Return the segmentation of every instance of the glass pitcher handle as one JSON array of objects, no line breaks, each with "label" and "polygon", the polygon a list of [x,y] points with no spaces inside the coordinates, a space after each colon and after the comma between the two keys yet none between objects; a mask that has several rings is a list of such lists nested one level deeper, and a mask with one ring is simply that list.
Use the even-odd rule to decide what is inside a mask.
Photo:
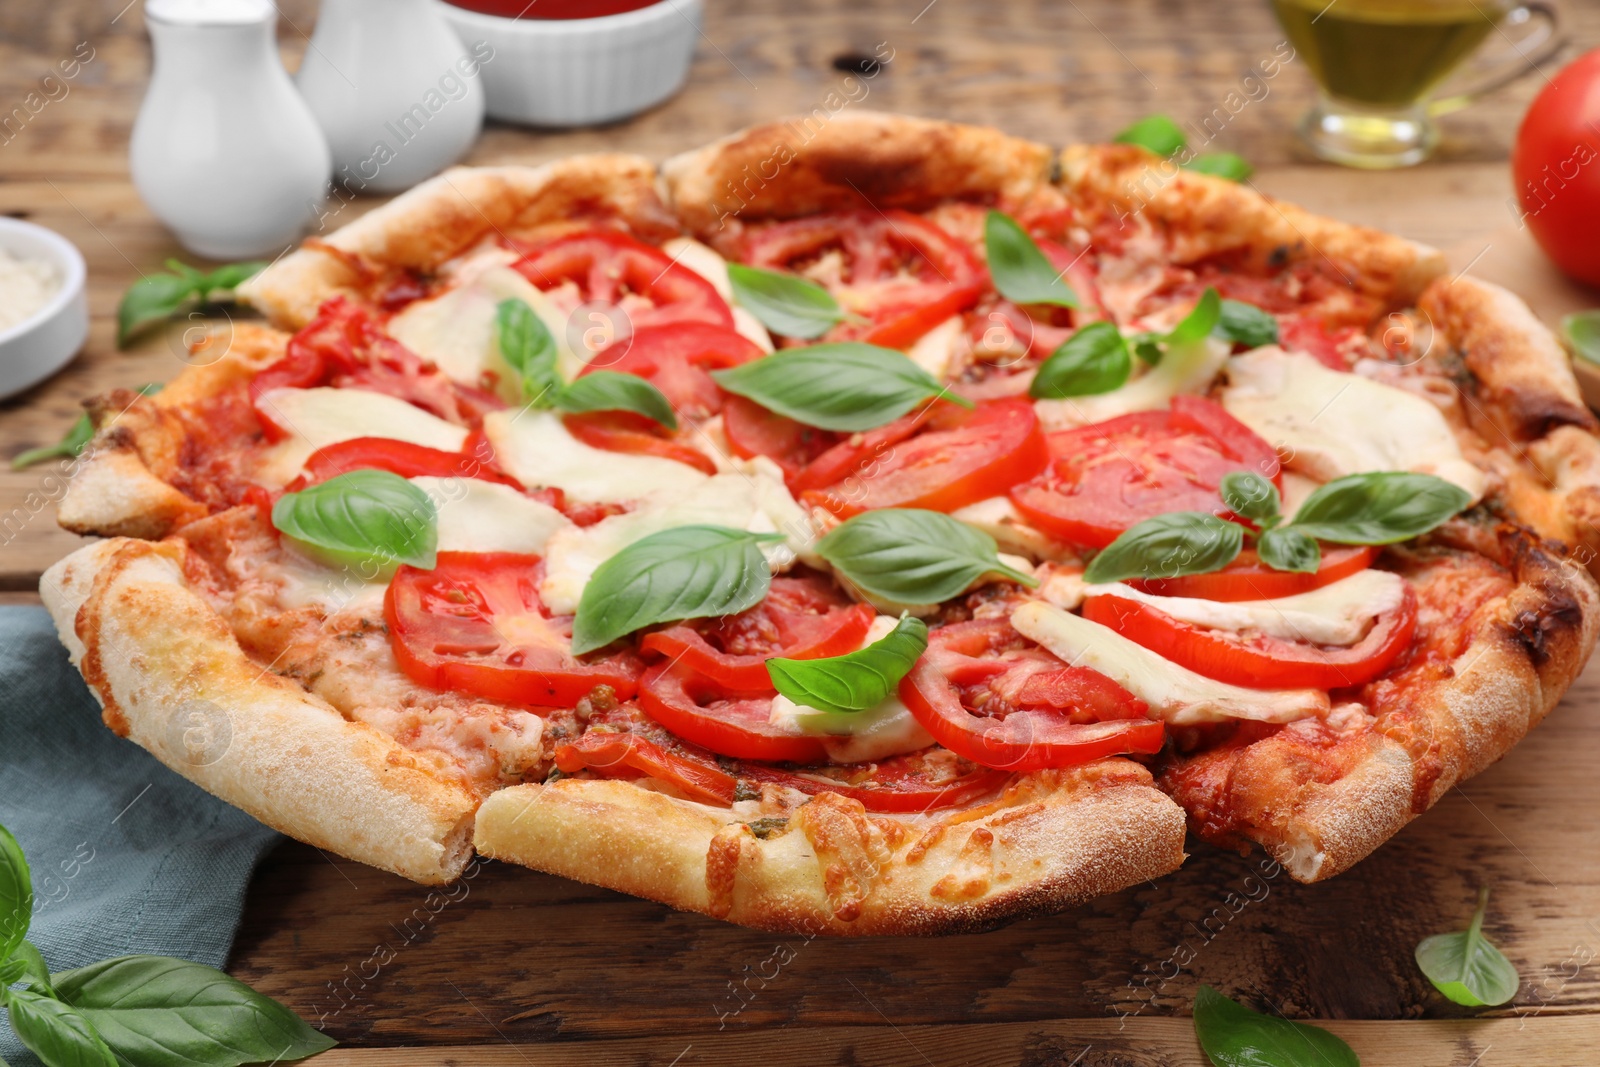
[{"label": "glass pitcher handle", "polygon": [[1555,56],[1563,45],[1556,5],[1548,0],[1524,0],[1496,26],[1503,37],[1500,27],[1514,22],[1528,24],[1530,28],[1520,42],[1509,42],[1516,55],[1505,62],[1503,68],[1489,72],[1478,84],[1469,86],[1459,92],[1430,101],[1426,106],[1430,115],[1437,116],[1458,110],[1536,69],[1537,65]]}]

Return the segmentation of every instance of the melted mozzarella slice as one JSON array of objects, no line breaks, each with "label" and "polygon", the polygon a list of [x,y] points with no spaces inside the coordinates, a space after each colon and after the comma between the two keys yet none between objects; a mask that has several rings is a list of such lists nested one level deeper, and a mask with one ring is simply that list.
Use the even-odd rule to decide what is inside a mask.
[{"label": "melted mozzarella slice", "polygon": [[1368,569],[1309,592],[1270,600],[1227,602],[1149,594],[1122,583],[1090,585],[1084,591],[1087,596],[1112,595],[1148,605],[1180,621],[1202,627],[1238,633],[1260,633],[1280,639],[1329,646],[1349,647],[1364,638],[1374,617],[1399,607],[1404,596],[1405,580],[1392,572]]},{"label": "melted mozzarella slice", "polygon": [[997,496],[985,499],[952,512],[952,517],[987,533],[994,538],[1001,550],[1027,556],[1036,560],[1070,560],[1078,558],[1076,550],[1029,525],[1007,496]]},{"label": "melted mozzarella slice", "polygon": [[736,330],[767,352],[772,352],[774,348],[770,335],[763,324],[748,310],[738,305],[729,278],[727,263],[719,254],[709,247],[688,237],[678,237],[667,241],[661,247],[662,251],[681,265],[689,269],[711,283],[733,311]]},{"label": "melted mozzarella slice", "polygon": [[510,552],[526,554],[543,554],[551,535],[573,525],[561,512],[506,485],[466,478],[415,477],[410,480],[432,498],[438,511],[438,551],[481,552]]},{"label": "melted mozzarella slice", "polygon": [[943,382],[949,376],[951,365],[962,336],[963,321],[961,316],[957,315],[943,321],[918,339],[907,353],[908,357],[937,380]]},{"label": "melted mozzarella slice", "polygon": [[[1114,390],[1102,394],[1054,400],[1038,400],[1034,406],[1047,431],[1092,424],[1133,412],[1167,408],[1174,396],[1187,393],[1204,393],[1227,361],[1229,345],[1213,337],[1192,344],[1172,346],[1159,364]],[[1143,366],[1142,360],[1134,359],[1135,370]]]},{"label": "melted mozzarella slice", "polygon": [[1212,680],[1169,661],[1106,627],[1041,601],[1031,601],[1018,607],[1010,616],[1014,628],[1070,664],[1089,667],[1103,673],[1147,703],[1156,715],[1174,726],[1243,719],[1282,723],[1329,712],[1328,694],[1319,690],[1263,690],[1249,689]]},{"label": "melted mozzarella slice", "polygon": [[483,427],[501,465],[524,485],[532,487],[554,487],[562,489],[569,499],[579,502],[621,502],[639,500],[657,494],[679,495],[693,492],[709,480],[709,476],[688,465],[661,457],[613,452],[592,448],[573,437],[553,411],[509,410],[488,414]]},{"label": "melted mozzarella slice", "polygon": [[259,402],[290,435],[263,453],[255,475],[269,485],[282,486],[298,475],[309,456],[319,448],[360,437],[376,437],[397,440],[451,452],[460,451],[469,432],[396,397],[364,390],[321,387],[306,389],[279,389],[264,393]]},{"label": "melted mozzarella slice", "polygon": [[1458,441],[1439,409],[1423,397],[1363,376],[1329,369],[1308,353],[1289,353],[1274,345],[1250,351],[1228,362],[1229,385],[1221,396],[1225,409],[1290,456],[1286,464],[1320,481],[1370,471],[1407,471],[1437,475],[1480,498],[1486,487],[1485,473],[1463,457]]},{"label": "melted mozzarella slice", "polygon": [[515,376],[500,356],[495,341],[498,303],[509,298],[526,301],[548,328],[556,344],[561,368],[570,377],[583,365],[567,343],[567,316],[521,274],[506,266],[489,266],[440,295],[411,303],[391,319],[386,328],[389,335],[426,360],[434,361],[451,379],[474,386],[479,385],[486,370],[495,372],[501,397],[515,404],[520,398]]},{"label": "melted mozzarella slice", "polygon": [[[892,695],[875,707],[858,712],[832,712],[797,703],[780,694],[773,698],[769,722],[803,733],[822,735],[830,761],[843,764],[885,759],[891,756],[920,750],[934,743],[934,738],[915,719],[897,696]],[[880,615],[874,621],[858,648],[863,648],[881,639],[894,629],[898,620],[892,616]]]}]

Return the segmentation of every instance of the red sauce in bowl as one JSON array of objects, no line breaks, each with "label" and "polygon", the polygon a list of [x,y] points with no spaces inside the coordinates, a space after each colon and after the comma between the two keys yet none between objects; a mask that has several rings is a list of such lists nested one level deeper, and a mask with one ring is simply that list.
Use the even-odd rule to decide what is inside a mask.
[{"label": "red sauce in bowl", "polygon": [[592,18],[619,14],[651,6],[660,0],[445,0],[453,6],[488,15],[525,20],[564,20]]}]

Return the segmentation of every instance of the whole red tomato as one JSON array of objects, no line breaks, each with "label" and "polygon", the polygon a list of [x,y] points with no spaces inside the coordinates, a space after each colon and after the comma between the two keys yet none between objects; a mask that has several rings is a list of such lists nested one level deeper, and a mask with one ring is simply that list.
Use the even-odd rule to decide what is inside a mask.
[{"label": "whole red tomato", "polygon": [[1590,51],[1560,71],[1532,103],[1519,130],[1513,154],[1513,179],[1526,223],[1548,256],[1570,277],[1600,287],[1600,51]]}]

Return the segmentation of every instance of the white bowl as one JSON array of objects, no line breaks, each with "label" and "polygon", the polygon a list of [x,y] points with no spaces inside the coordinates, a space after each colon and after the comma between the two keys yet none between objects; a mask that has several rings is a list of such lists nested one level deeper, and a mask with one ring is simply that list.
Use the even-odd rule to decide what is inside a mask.
[{"label": "white bowl", "polygon": [[508,122],[553,127],[606,123],[626,118],[672,96],[684,83],[699,33],[703,0],[665,0],[633,11],[587,19],[515,19],[478,13],[434,0],[470,52],[478,41],[488,42],[494,55],[481,66],[488,117]]},{"label": "white bowl", "polygon": [[61,285],[46,304],[29,318],[0,333],[0,399],[10,397],[40,383],[66,365],[82,347],[87,337],[89,324],[85,287],[86,269],[82,255],[72,243],[52,230],[21,220],[0,216],[0,246],[20,259],[46,260],[55,270]]}]

